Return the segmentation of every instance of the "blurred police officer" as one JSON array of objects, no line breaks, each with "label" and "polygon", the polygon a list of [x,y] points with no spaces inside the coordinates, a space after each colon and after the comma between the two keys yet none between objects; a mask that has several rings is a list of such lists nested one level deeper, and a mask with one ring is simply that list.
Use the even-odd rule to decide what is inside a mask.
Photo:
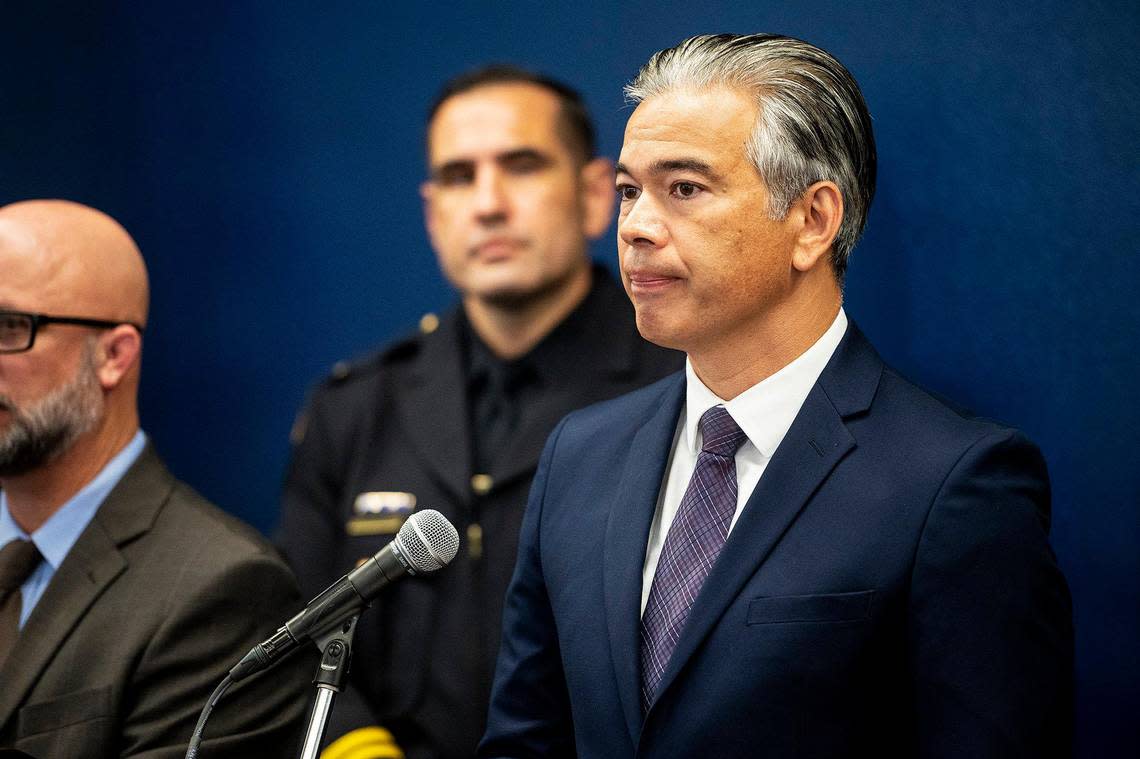
[{"label": "blurred police officer", "polygon": [[315,391],[294,432],[295,449],[285,485],[281,546],[310,596],[383,544],[416,508],[437,508],[456,524],[463,539],[459,556],[447,570],[427,581],[412,579],[392,587],[362,618],[357,633],[351,690],[336,702],[324,757],[456,757],[472,755],[482,731],[501,624],[502,599],[513,568],[522,513],[544,440],[560,418],[573,409],[644,386],[682,367],[682,355],[645,343],[637,333],[629,300],[605,269],[591,263],[587,243],[607,230],[614,206],[613,164],[596,156],[593,129],[579,95],[561,83],[515,68],[492,67],[461,76],[445,86],[428,116],[428,178],[421,187],[427,228],[442,270],[461,295],[461,304],[441,317],[424,316],[417,333],[356,364],[341,364]]}]

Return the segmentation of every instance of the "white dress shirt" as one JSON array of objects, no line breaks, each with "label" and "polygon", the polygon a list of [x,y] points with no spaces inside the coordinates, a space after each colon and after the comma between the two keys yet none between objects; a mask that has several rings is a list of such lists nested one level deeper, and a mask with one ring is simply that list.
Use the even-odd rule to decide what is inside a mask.
[{"label": "white dress shirt", "polygon": [[[804,401],[845,334],[848,322],[842,307],[832,324],[812,346],[786,366],[729,401],[719,398],[697,377],[690,362],[686,360],[686,400],[679,417],[671,453],[650,532],[643,572],[641,611],[644,612],[663,545],[693,473],[702,444],[699,422],[704,412],[716,405],[723,405],[747,437],[735,456],[738,491],[736,509],[729,528],[730,533],[773,455],[790,428]],[[764,508],[762,503],[753,508]]]}]

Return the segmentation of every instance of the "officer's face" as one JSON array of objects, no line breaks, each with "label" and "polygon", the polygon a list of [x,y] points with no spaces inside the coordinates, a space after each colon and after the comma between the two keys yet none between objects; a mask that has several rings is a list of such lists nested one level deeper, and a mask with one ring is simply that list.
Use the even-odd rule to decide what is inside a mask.
[{"label": "officer's face", "polygon": [[587,239],[605,232],[613,207],[611,169],[601,158],[583,165],[564,143],[558,129],[559,101],[549,90],[527,83],[508,83],[483,86],[448,99],[438,111],[429,127],[429,179],[422,188],[428,232],[444,273],[466,299],[505,303],[529,300],[585,275],[588,270]]}]

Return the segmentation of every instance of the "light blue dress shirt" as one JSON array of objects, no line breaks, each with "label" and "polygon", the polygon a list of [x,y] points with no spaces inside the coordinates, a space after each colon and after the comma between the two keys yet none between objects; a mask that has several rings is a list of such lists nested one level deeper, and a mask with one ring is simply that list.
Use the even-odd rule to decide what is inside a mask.
[{"label": "light blue dress shirt", "polygon": [[146,444],[146,436],[140,429],[129,443],[83,488],[64,504],[30,536],[19,527],[9,513],[6,494],[0,489],[0,547],[15,539],[32,540],[44,559],[21,587],[22,605],[19,623],[21,629],[59,567],[106,497],[141,454]]}]

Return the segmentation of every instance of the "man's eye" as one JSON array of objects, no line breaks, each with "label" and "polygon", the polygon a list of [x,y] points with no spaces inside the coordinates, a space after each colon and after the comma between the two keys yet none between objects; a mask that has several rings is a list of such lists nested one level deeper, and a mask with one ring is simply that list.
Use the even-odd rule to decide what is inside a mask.
[{"label": "man's eye", "polygon": [[686,199],[691,198],[698,194],[701,190],[701,187],[695,184],[688,182],[679,182],[674,185],[673,190],[674,194],[681,198]]},{"label": "man's eye", "polygon": [[438,186],[449,187],[471,184],[474,179],[474,170],[463,167],[449,167],[437,172],[434,177],[434,181]]},{"label": "man's eye", "polygon": [[525,174],[539,171],[547,166],[549,162],[541,156],[527,153],[508,157],[501,162],[506,171],[516,174]]},{"label": "man's eye", "polygon": [[619,185],[616,189],[620,200],[625,201],[629,201],[636,200],[640,193],[638,188],[628,185]]}]

